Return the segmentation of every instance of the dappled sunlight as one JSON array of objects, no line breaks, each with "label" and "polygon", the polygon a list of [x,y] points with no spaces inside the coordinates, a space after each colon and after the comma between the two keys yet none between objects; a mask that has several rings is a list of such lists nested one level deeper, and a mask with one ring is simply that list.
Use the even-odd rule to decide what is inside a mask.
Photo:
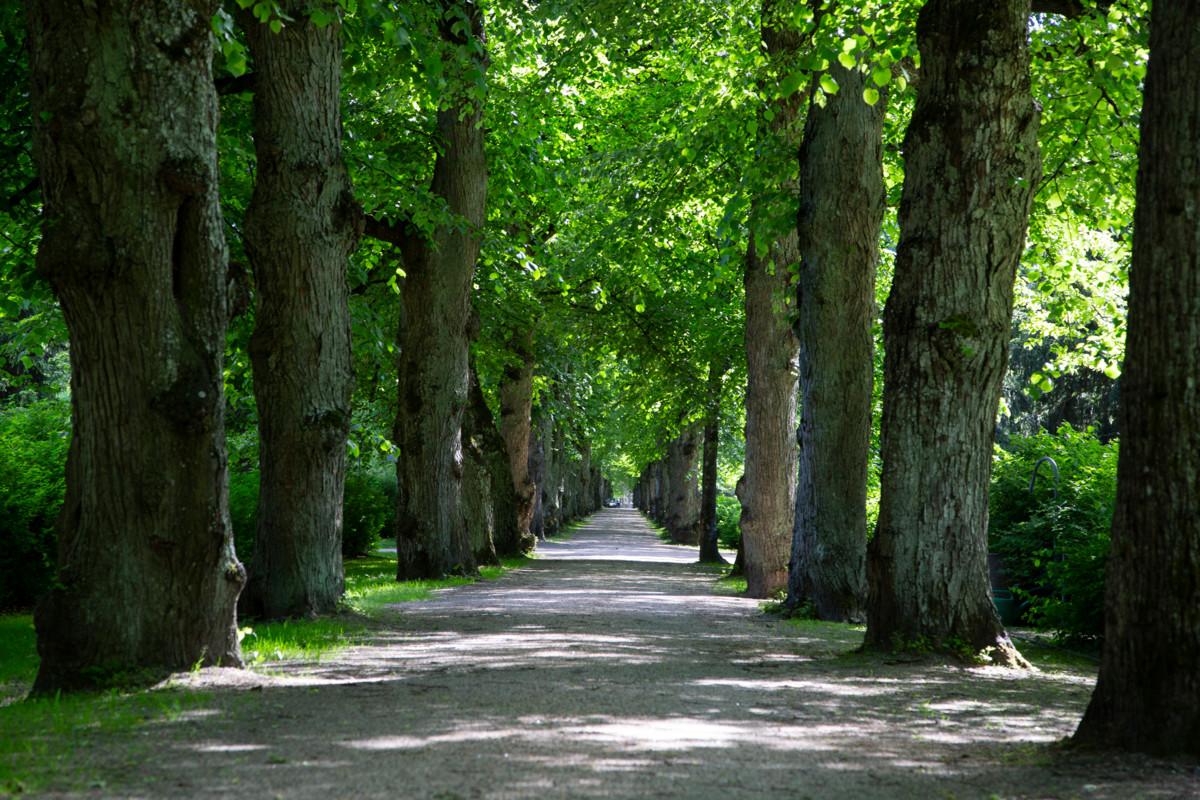
[{"label": "dappled sunlight", "polygon": [[[160,729],[191,741],[174,747],[189,760],[176,770],[192,770],[213,796],[236,795],[242,786],[262,781],[317,800],[343,795],[364,773],[377,776],[368,796],[405,797],[417,786],[430,797],[562,798],[754,796],[975,797],[1013,784],[1013,762],[1025,763],[1046,744],[1071,734],[1085,706],[1094,675],[1071,670],[1038,672],[923,662],[855,652],[863,631],[847,625],[791,623],[759,613],[758,601],[712,594],[715,576],[683,562],[569,558],[570,554],[619,547],[624,555],[665,550],[633,512],[606,512],[556,545],[560,558],[539,560],[500,579],[439,592],[430,600],[396,606],[361,642],[317,663],[282,662],[267,669],[203,671],[180,679],[203,682],[209,672],[253,693],[227,693],[221,714],[206,708],[185,724]],[[1045,792],[1043,772],[1030,771],[1019,795],[1081,796],[1083,782],[1067,766],[1055,773],[1061,791]],[[1111,791],[1087,795],[1116,799],[1130,795],[1119,782]]]}]

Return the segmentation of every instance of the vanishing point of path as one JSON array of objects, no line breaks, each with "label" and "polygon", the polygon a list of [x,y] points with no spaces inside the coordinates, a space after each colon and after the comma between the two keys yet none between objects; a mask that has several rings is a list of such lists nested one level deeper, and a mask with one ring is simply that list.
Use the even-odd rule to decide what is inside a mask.
[{"label": "vanishing point of path", "polygon": [[606,509],[564,542],[542,543],[535,562],[493,581],[442,591],[435,600],[401,605],[369,644],[267,675],[220,669],[196,682],[212,688],[211,701],[122,741],[101,742],[93,755],[113,777],[89,796],[147,797],[360,798],[778,798],[1200,797],[1200,778],[1184,765],[1064,756],[1044,745],[1071,733],[1091,692],[1092,676],[1072,671],[1028,673],[888,661],[852,653],[862,633],[847,626],[792,624],[761,614],[756,601],[714,594],[714,574],[692,564],[695,550],[660,543],[637,512]]}]

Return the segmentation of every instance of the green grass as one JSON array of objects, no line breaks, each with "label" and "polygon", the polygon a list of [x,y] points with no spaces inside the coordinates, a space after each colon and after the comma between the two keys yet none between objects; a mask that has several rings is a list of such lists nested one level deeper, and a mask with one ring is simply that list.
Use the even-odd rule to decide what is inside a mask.
[{"label": "green grass", "polygon": [[495,580],[507,571],[527,564],[530,559],[523,557],[501,559],[501,564],[481,566],[479,577],[453,576],[441,579],[396,582],[396,557],[379,555],[345,561],[346,590],[343,599],[343,612],[335,616],[308,620],[255,623],[244,629],[243,651],[248,663],[259,664],[291,660],[317,661],[337,651],[366,641],[377,624],[375,618],[389,605],[431,599],[436,590],[471,584],[479,580]]},{"label": "green grass", "polygon": [[745,594],[747,590],[747,579],[742,575],[734,576],[727,574],[716,581],[713,589],[714,593],[721,595],[734,596],[740,596]]},{"label": "green grass", "polygon": [[[212,697],[208,694],[162,690],[138,693],[109,692],[29,699],[0,708],[0,798],[39,792],[48,787],[74,791],[104,789],[103,770],[111,767],[93,762],[94,742],[148,727],[180,722],[185,712],[198,709]],[[126,752],[128,764],[116,765],[119,769],[136,770],[158,744],[160,736],[132,739]]]}]

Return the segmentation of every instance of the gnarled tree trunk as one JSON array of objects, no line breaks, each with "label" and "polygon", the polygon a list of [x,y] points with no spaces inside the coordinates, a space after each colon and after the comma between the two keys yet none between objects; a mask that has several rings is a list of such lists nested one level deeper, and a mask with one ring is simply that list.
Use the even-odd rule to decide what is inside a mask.
[{"label": "gnarled tree trunk", "polygon": [[799,247],[802,257],[798,279],[797,336],[799,340],[800,442],[796,512],[787,604],[793,609],[807,603],[819,619],[860,621],[865,614],[866,494],[872,407],[874,292],[884,201],[882,165],[882,102],[873,107],[862,101],[867,78],[861,72],[836,66],[832,70],[841,90],[809,109],[800,157]]},{"label": "gnarled tree trunk", "polygon": [[[450,573],[474,571],[475,567],[460,505],[463,469],[462,416],[468,401],[468,357],[471,288],[484,224],[487,176],[481,108],[462,96],[452,106],[437,113],[437,131],[442,147],[435,164],[431,192],[444,199],[455,220],[439,227],[431,241],[410,241],[404,252],[405,270],[402,318],[399,336],[399,395],[394,437],[401,454],[397,464],[398,484],[397,543],[399,579],[438,577]],[[468,36],[483,46],[483,16],[477,4],[464,5],[472,26],[470,31],[444,20],[442,35],[449,42],[468,48]]]},{"label": "gnarled tree trunk", "polygon": [[241,609],[265,618],[333,613],[343,591],[342,553],[342,507],[353,380],[346,276],[349,255],[357,247],[359,215],[342,157],[340,107],[341,47],[340,23],[316,26],[306,16],[307,4],[291,0],[283,9],[296,19],[277,34],[247,11],[240,15],[255,67],[254,125],[257,162],[255,187],[245,220],[245,246],[257,283],[255,329],[250,345],[260,437],[260,486],[255,547]]},{"label": "gnarled tree trunk", "polygon": [[877,531],[869,549],[868,647],[889,649],[914,645],[946,650],[990,649],[997,662],[1024,663],[1008,640],[991,601],[986,564],[989,483],[997,405],[1007,361],[1015,273],[1023,247],[1032,196],[1040,175],[1036,111],[1030,92],[1027,30],[1030,0],[1004,0],[983,4],[967,0],[928,0],[917,22],[923,73],[914,113],[905,141],[906,176],[900,213],[901,238],[884,323],[886,356],[882,432],[882,496]]},{"label": "gnarled tree trunk", "polygon": [[35,150],[45,206],[38,265],[61,303],[70,338],[72,427],[66,477],[67,491],[58,526],[58,581],[36,610],[40,664],[35,689],[40,692],[87,687],[117,678],[148,679],[198,663],[240,666],[235,607],[246,573],[235,557],[228,512],[222,364],[227,317],[225,244],[218,198],[216,145],[217,99],[211,74],[213,2],[97,3],[27,2]]},{"label": "gnarled tree trunk", "polygon": [[1098,683],[1074,741],[1086,744],[1158,754],[1200,755],[1200,491],[1200,238],[1200,97],[1196,89],[1200,74],[1200,32],[1192,4],[1162,2],[1152,7],[1149,63],[1142,120],[1126,352],[1122,382],[1121,443],[1117,495],[1107,580],[1105,641]]}]

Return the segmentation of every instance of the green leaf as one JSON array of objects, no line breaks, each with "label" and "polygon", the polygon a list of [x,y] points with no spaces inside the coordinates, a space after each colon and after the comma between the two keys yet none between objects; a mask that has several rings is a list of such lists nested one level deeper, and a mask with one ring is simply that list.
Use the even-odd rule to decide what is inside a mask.
[{"label": "green leaf", "polygon": [[279,18],[275,18],[270,20],[269,26],[272,33],[277,34],[281,33],[282,27],[282,22]]},{"label": "green leaf", "polygon": [[849,70],[854,68],[857,63],[855,57],[848,52],[842,52],[837,57],[840,64],[845,68]]},{"label": "green leaf", "polygon": [[866,87],[863,92],[863,100],[869,105],[873,106],[877,104],[880,98],[880,93],[875,87]]},{"label": "green leaf", "polygon": [[839,87],[835,79],[830,74],[823,74],[820,79],[820,85],[823,91],[827,94],[833,95],[839,91]]},{"label": "green leaf", "polygon": [[891,81],[892,75],[891,69],[885,66],[876,66],[871,73],[872,80],[877,86],[881,87],[885,86]]},{"label": "green leaf", "polygon": [[804,70],[797,70],[786,77],[781,81],[778,92],[778,97],[783,98],[788,97],[797,91],[807,78],[809,74]]}]

